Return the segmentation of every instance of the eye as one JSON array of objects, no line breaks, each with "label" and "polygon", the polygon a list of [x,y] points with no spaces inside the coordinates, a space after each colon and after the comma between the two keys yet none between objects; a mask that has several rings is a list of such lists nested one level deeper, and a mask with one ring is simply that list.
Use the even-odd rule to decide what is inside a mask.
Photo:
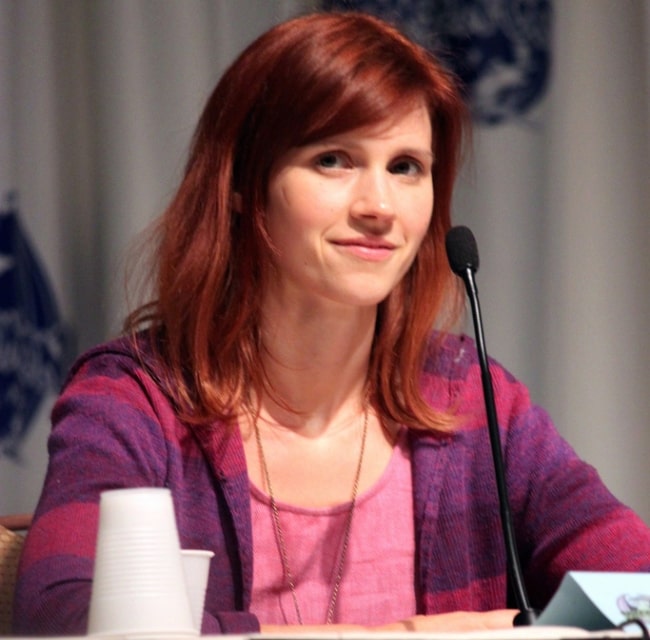
[{"label": "eye", "polygon": [[326,169],[340,169],[348,167],[350,163],[342,152],[334,151],[328,151],[318,155],[316,159],[316,165],[321,168]]},{"label": "eye", "polygon": [[422,175],[425,171],[425,169],[421,162],[411,158],[400,158],[391,164],[390,169],[389,169],[391,173],[409,176],[415,176]]}]

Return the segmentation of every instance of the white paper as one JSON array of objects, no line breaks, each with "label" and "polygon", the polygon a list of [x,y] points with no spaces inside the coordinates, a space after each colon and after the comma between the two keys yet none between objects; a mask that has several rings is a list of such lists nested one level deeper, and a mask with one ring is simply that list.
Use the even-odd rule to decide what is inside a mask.
[{"label": "white paper", "polygon": [[[573,626],[592,631],[612,629],[631,619],[641,619],[646,625],[650,625],[650,573],[600,572],[569,572],[565,576],[558,590],[537,620],[535,625]],[[633,624],[629,628],[633,632]]]}]

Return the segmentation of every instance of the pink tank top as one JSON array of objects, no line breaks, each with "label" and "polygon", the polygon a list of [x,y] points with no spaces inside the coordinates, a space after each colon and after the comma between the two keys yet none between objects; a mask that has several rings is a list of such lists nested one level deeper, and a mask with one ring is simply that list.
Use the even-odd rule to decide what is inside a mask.
[{"label": "pink tank top", "polygon": [[[367,625],[376,625],[406,618],[415,614],[414,569],[415,546],[413,517],[411,468],[406,429],[401,429],[389,463],[377,484],[358,496],[351,530],[348,550],[333,622]],[[327,508],[303,508],[277,502],[290,568],[295,582],[297,598],[304,624],[325,624],[339,551],[350,503]],[[263,624],[298,624],[292,595],[284,580],[281,560],[273,524],[269,497],[251,483],[254,572],[251,610]]]}]

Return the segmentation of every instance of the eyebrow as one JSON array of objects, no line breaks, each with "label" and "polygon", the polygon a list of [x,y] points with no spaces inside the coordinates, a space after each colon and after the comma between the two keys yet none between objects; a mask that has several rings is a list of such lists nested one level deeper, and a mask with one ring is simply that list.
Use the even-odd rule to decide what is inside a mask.
[{"label": "eyebrow", "polygon": [[[300,145],[296,148],[305,148],[310,147],[327,149],[333,146],[349,147],[354,148],[361,148],[363,144],[358,144],[353,141],[348,141],[344,140],[339,136],[332,136],[332,137]],[[431,149],[423,147],[422,148],[412,147],[404,147],[398,149],[397,155],[404,155],[427,156],[433,163],[435,160],[435,155]]]},{"label": "eyebrow", "polygon": [[399,152],[409,155],[426,155],[433,163],[435,156],[433,151],[427,148],[421,148],[423,149],[415,148],[408,148],[408,147]]}]

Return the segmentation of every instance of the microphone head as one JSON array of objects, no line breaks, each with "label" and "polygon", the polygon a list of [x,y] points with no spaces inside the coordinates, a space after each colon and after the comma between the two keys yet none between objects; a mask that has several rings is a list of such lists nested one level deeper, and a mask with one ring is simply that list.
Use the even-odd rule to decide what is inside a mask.
[{"label": "microphone head", "polygon": [[454,273],[462,277],[468,267],[474,273],[479,269],[479,258],[477,245],[473,234],[468,227],[460,225],[452,228],[448,231],[445,241],[448,260],[451,268]]}]

